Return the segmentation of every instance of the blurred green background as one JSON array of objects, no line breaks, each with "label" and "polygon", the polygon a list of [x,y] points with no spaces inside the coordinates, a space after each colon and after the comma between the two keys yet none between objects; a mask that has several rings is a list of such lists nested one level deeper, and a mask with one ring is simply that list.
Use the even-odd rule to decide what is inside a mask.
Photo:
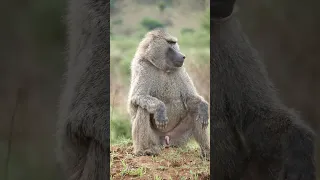
[{"label": "blurred green background", "polygon": [[[54,137],[59,94],[66,61],[66,38],[65,26],[66,0],[44,0],[12,1],[6,0],[1,3],[0,14],[1,29],[0,33],[0,180],[4,179],[4,175],[9,139],[12,145],[9,166],[9,180],[61,180],[60,171],[55,162],[55,157],[54,153],[55,141]],[[239,9],[238,14],[243,27],[253,44],[264,59],[271,77],[279,91],[281,97],[287,105],[300,111],[303,119],[318,131],[320,115],[319,107],[320,97],[320,53],[318,49],[320,45],[320,13],[318,9],[320,2],[313,0],[300,1],[280,0],[247,0],[238,2]],[[181,49],[187,56],[187,69],[197,85],[201,94],[209,100],[209,91],[208,66],[203,66],[208,60],[208,38],[205,30],[208,25],[203,25],[206,14],[206,1],[180,0],[165,1],[163,6],[158,0],[133,0],[128,2],[124,0],[111,1],[111,58],[111,105],[112,129],[119,129],[112,132],[113,143],[120,136],[129,137],[128,124],[122,126],[121,122],[128,122],[128,116],[125,109],[126,95],[128,91],[128,65],[138,43],[148,27],[165,25],[173,35],[177,36],[181,45]],[[14,125],[11,137],[11,123],[14,118]]]},{"label": "blurred green background", "polygon": [[209,102],[210,86],[210,20],[209,1],[175,1],[171,0],[139,1],[124,0],[120,1],[111,1],[111,5],[114,9],[111,12],[111,19],[110,23],[111,27],[110,56],[110,67],[111,71],[110,78],[111,81],[110,90],[111,109],[110,114],[111,118],[110,127],[111,134],[110,140],[112,144],[117,144],[131,139],[131,130],[130,119],[127,110],[127,99],[130,82],[130,64],[139,43],[147,32],[158,27],[166,28],[170,34],[177,37],[181,52],[186,55],[186,60],[184,65],[194,82],[199,93]]},{"label": "blurred green background", "polygon": [[[1,3],[0,18],[1,23],[0,34],[0,45],[1,49],[0,54],[0,179],[5,180],[6,165],[8,164],[8,180],[38,180],[42,179],[51,180],[56,180],[61,179],[60,175],[61,173],[55,162],[55,156],[54,152],[55,144],[55,130],[57,113],[58,101],[62,79],[62,75],[65,69],[65,29],[65,19],[66,0],[33,0],[29,1],[5,1]],[[10,160],[7,159],[8,147],[11,142]]]}]

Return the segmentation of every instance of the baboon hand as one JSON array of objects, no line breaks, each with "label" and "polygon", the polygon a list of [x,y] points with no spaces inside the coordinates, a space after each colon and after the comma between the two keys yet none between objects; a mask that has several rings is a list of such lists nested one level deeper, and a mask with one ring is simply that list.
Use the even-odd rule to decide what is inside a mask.
[{"label": "baboon hand", "polygon": [[166,110],[165,106],[160,106],[160,107],[155,113],[155,121],[157,128],[162,129],[166,128],[166,127],[168,123],[168,119],[166,114]]},{"label": "baboon hand", "polygon": [[201,125],[202,123],[202,128],[205,129],[207,128],[208,124],[209,115],[208,110],[208,104],[204,102],[202,102],[199,104],[199,108],[197,114],[196,120],[200,121]]}]

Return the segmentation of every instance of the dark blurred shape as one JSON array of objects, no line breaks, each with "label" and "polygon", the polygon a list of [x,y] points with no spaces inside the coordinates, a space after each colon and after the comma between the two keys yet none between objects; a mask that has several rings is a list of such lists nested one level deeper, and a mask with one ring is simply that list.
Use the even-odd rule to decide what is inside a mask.
[{"label": "dark blurred shape", "polygon": [[210,8],[211,17],[214,18],[224,18],[230,16],[232,13],[234,8],[235,0],[211,0],[210,3]]},{"label": "dark blurred shape", "polygon": [[[319,131],[320,113],[319,109],[320,95],[320,51],[318,50],[320,46],[320,20],[319,22],[320,13],[319,8],[320,2],[313,0],[300,1],[282,0],[263,0],[259,1],[251,0],[245,1],[236,1],[240,11],[237,14],[246,33],[255,47],[263,58],[268,69],[269,75],[278,89],[280,96],[288,106],[300,111],[303,120],[313,128],[319,136]],[[320,148],[318,147],[315,153],[320,153]],[[317,157],[317,161],[320,162],[320,157]],[[320,143],[320,138],[317,139]],[[318,169],[320,168],[318,162]]]},{"label": "dark blurred shape", "polygon": [[[61,171],[56,167],[55,152],[55,136],[56,112],[65,62],[65,26],[64,15],[66,0],[60,0],[52,1],[48,0],[36,0],[32,1],[4,1],[1,5],[0,18],[1,22],[0,35],[0,46],[1,50],[0,55],[0,152],[0,179],[5,179],[5,174],[8,173],[8,180],[14,180],[21,179],[32,180],[45,179],[50,180],[61,179],[59,175]],[[16,92],[20,89],[19,93]]]},{"label": "dark blurred shape", "polygon": [[319,38],[320,23],[319,19],[320,15],[320,11],[317,11],[319,2],[310,0],[306,2],[282,0],[258,1],[248,0],[250,1],[240,1],[236,3],[241,8],[237,14],[246,33],[263,58],[268,68],[269,75],[275,83],[283,100],[291,107],[296,109],[301,112],[304,120],[312,125],[313,129],[316,129],[319,122],[320,114],[318,110],[320,99],[320,70],[320,51],[316,49],[320,48],[320,36]]}]

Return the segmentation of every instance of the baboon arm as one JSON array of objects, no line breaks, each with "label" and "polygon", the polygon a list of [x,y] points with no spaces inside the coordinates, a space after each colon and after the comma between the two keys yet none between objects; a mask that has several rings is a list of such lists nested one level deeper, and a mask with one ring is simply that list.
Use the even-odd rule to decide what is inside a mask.
[{"label": "baboon arm", "polygon": [[204,98],[198,94],[194,85],[191,79],[185,71],[182,76],[185,81],[185,84],[187,84],[187,86],[182,88],[188,89],[185,91],[187,92],[185,100],[187,107],[189,110],[195,112],[199,110],[199,106],[199,105],[203,107],[200,107],[201,108],[206,108],[205,106],[209,107],[208,106],[208,102],[206,102]]},{"label": "baboon arm", "polygon": [[143,66],[141,65],[138,66],[134,68],[139,68],[140,70],[136,75],[135,73],[135,78],[133,78],[132,84],[132,88],[129,93],[131,97],[129,100],[130,104],[134,105],[135,106],[139,106],[147,110],[150,114],[154,114],[158,111],[161,110],[165,111],[165,104],[160,100],[154,97],[149,95],[150,88],[152,87],[153,82],[153,78],[145,78],[150,76],[153,72],[149,72],[149,68],[145,67],[141,67]]},{"label": "baboon arm", "polygon": [[[87,106],[78,109],[83,109],[84,111],[71,112],[68,117],[69,118],[67,126],[68,132],[70,132],[72,137],[73,136],[77,136],[83,138],[87,140],[91,139],[96,141],[100,143],[103,148],[108,149],[109,135],[106,133],[109,132],[108,127],[109,113],[106,108],[97,107],[93,107],[89,105],[85,105]],[[76,139],[78,138],[73,138]]]},{"label": "baboon arm", "polygon": [[156,98],[149,95],[135,95],[131,98],[131,102],[134,106],[135,105],[139,106],[145,109],[151,114],[155,114],[159,109],[164,108],[165,108],[165,104],[163,102]]},{"label": "baboon arm", "polygon": [[188,108],[188,109],[193,112],[196,112],[200,110],[199,108],[205,108],[203,109],[204,111],[206,107],[207,109],[208,107],[208,103],[203,99],[204,98],[198,95],[189,95],[191,96],[187,97],[187,102],[186,100]]}]

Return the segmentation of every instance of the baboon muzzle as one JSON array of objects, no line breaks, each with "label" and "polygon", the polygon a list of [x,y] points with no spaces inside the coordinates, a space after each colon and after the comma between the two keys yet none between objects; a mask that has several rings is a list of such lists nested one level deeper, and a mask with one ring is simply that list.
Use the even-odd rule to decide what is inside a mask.
[{"label": "baboon muzzle", "polygon": [[185,55],[181,53],[175,49],[171,47],[170,47],[168,51],[168,55],[167,53],[169,59],[172,61],[173,65],[177,67],[181,67],[183,64],[185,59]]}]

